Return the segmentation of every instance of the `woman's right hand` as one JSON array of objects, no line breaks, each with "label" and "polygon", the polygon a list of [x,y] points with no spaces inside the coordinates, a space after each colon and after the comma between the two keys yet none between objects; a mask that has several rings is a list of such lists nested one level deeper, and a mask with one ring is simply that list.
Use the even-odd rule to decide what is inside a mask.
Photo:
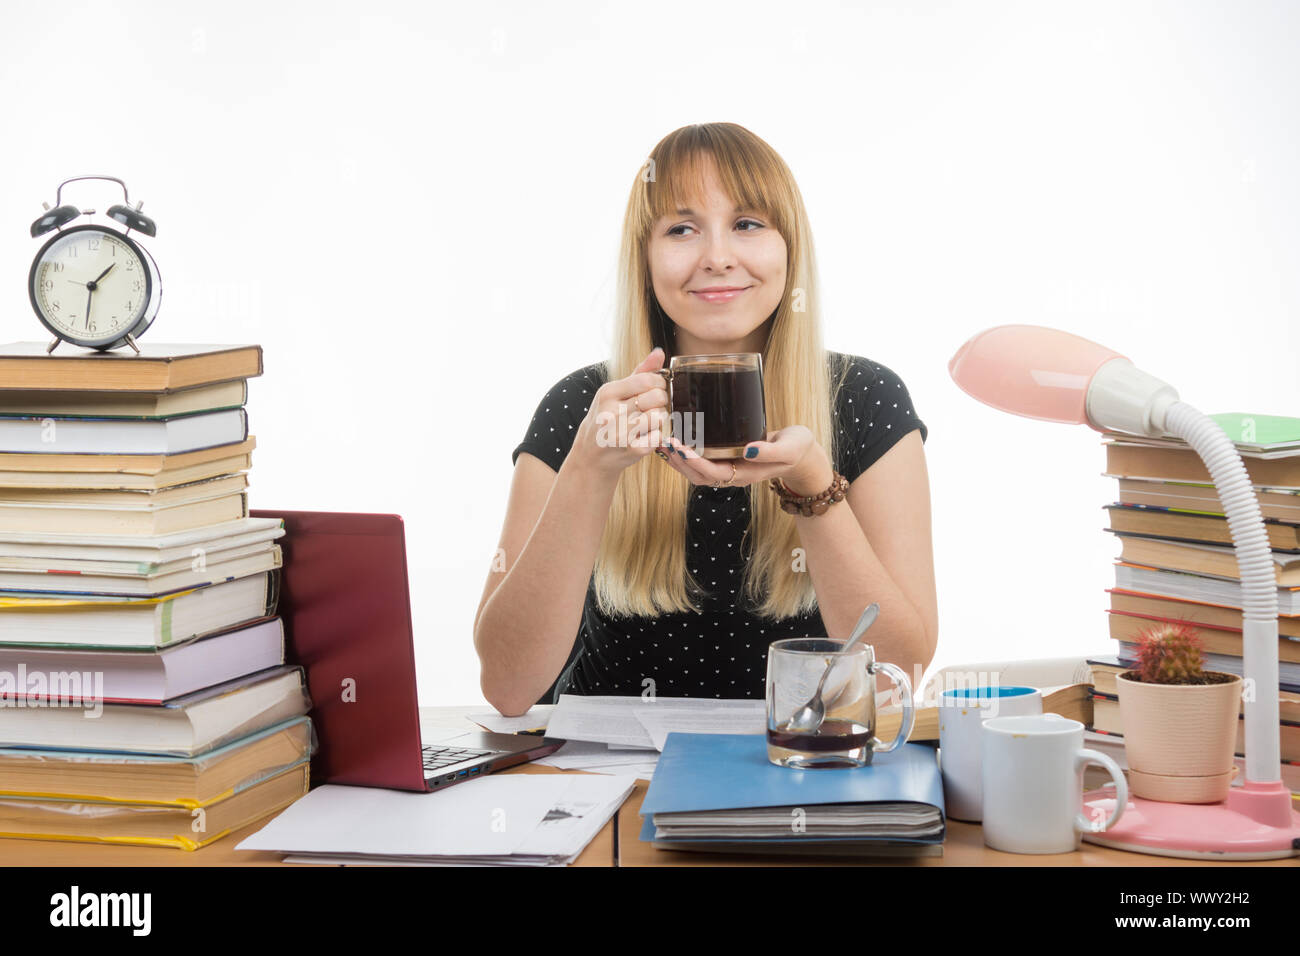
[{"label": "woman's right hand", "polygon": [[598,388],[575,438],[572,450],[598,471],[613,476],[660,448],[669,422],[668,395],[664,378],[659,372],[664,363],[664,351],[656,346],[628,377],[604,383]]}]

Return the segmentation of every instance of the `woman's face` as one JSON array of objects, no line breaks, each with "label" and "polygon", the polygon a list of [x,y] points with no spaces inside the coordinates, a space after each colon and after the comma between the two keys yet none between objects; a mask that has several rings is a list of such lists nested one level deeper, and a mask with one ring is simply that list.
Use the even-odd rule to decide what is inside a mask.
[{"label": "woman's face", "polygon": [[660,305],[676,326],[677,354],[705,354],[729,352],[762,352],[768,332],[764,324],[780,303],[786,280],[786,243],[767,218],[754,210],[738,210],[721,190],[711,161],[705,171],[706,196],[696,197],[689,208],[659,219],[653,227],[648,248],[648,261],[653,289]]}]

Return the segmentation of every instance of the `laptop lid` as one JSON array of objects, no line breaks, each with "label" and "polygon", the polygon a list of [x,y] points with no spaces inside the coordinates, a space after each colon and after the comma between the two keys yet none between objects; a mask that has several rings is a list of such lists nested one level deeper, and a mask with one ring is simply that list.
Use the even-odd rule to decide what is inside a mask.
[{"label": "laptop lid", "polygon": [[283,517],[287,533],[278,541],[284,551],[278,612],[285,622],[289,659],[304,666],[313,703],[312,718],[319,742],[312,773],[322,782],[425,791],[413,640],[403,522],[398,515],[322,512],[249,510],[252,517]]}]

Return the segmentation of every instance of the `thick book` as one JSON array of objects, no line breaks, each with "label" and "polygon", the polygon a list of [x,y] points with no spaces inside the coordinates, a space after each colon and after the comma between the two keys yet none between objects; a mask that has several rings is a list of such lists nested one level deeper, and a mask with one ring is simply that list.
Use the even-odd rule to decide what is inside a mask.
[{"label": "thick book", "polygon": [[[1224,517],[1224,510],[1214,485],[1206,483],[1170,482],[1153,479],[1123,478],[1114,475],[1106,476],[1119,478],[1119,501],[1122,505],[1149,506]],[[1267,488],[1255,487],[1255,493],[1264,519],[1295,523],[1300,522],[1300,489]]]},{"label": "thick book", "polygon": [[[812,850],[817,843],[859,843],[866,853],[873,842],[888,845],[941,845],[945,831],[943,791],[934,748],[924,744],[905,744],[891,753],[876,754],[869,766],[850,769],[795,770],[776,766],[768,760],[764,735],[669,734],[640,812],[653,821],[655,845],[685,848],[715,840],[733,843],[798,845]],[[791,826],[798,813],[798,827]]]},{"label": "thick book", "polygon": [[0,452],[12,454],[111,454],[176,455],[192,451],[240,443],[248,437],[247,415],[243,407],[153,420],[98,419],[44,416],[0,416]]},{"label": "thick book", "polygon": [[[1216,546],[1174,542],[1161,539],[1120,535],[1122,548],[1120,560],[1126,563],[1223,578],[1240,580],[1236,551],[1232,546]],[[1300,555],[1271,552],[1276,586],[1285,588],[1300,587]]]},{"label": "thick book", "polygon": [[201,561],[196,557],[183,558],[154,569],[151,574],[102,573],[89,561],[76,562],[77,566],[54,569],[30,567],[19,570],[9,570],[7,566],[22,559],[0,558],[0,591],[11,594],[18,593],[49,596],[83,596],[159,597],[264,573],[280,568],[283,560],[280,546],[272,543],[261,543],[205,553]]},{"label": "thick book", "polygon": [[0,416],[43,416],[137,419],[144,420],[243,407],[247,400],[247,384],[244,379],[165,393],[113,393],[65,390],[0,390]]},{"label": "thick book", "polygon": [[[1211,545],[1233,545],[1234,541],[1225,516],[1136,505],[1113,504],[1106,506],[1109,524],[1106,530],[1116,533]],[[1300,522],[1264,519],[1271,550],[1300,554]]]},{"label": "thick book", "polygon": [[281,773],[234,791],[202,807],[148,803],[96,802],[29,797],[0,797],[0,838],[19,838],[170,847],[186,850],[197,850],[241,828],[280,811],[307,793],[309,786],[309,763],[305,760]]},{"label": "thick book", "polygon": [[127,754],[87,750],[80,751],[0,748],[0,796],[30,796],[99,801],[154,803],[194,807],[206,806],[229,792],[240,790],[311,758],[313,731],[308,717],[300,716],[266,727],[198,756]]},{"label": "thick book", "polygon": [[[1112,611],[1138,617],[1147,617],[1165,620],[1183,620],[1215,627],[1242,631],[1244,616],[1241,608],[1181,599],[1114,588],[1106,590],[1110,597]],[[1300,639],[1300,615],[1278,615],[1279,635]]]},{"label": "thick book", "polygon": [[153,755],[196,756],[280,722],[307,714],[312,705],[301,666],[283,666],[252,674],[153,706],[130,704],[103,704],[89,720],[84,707],[48,707],[42,700],[30,707],[24,699],[6,710],[0,724],[0,747],[33,749],[84,750]]},{"label": "thick book", "polygon": [[54,353],[47,352],[48,342],[18,342],[0,345],[0,388],[20,390],[47,389],[111,392],[170,392],[191,387],[245,379],[263,374],[261,345],[179,344],[140,342],[141,355],[123,351],[109,352],[80,348],[63,342]]},{"label": "thick book", "polygon": [[[1175,571],[1135,564],[1117,562],[1115,566],[1116,586],[1124,590],[1184,600],[1228,606],[1238,609],[1243,608],[1243,595],[1241,582],[1182,571]],[[1278,615],[1300,615],[1300,588],[1279,587],[1277,593]]]},{"label": "thick book", "polygon": [[[1192,449],[1185,447],[1155,447],[1126,440],[1111,442],[1106,445],[1107,459],[1107,473],[1128,478],[1151,478],[1170,481],[1211,482],[1211,477],[1199,455]],[[1259,486],[1300,487],[1300,451],[1287,452],[1281,457],[1262,457],[1251,452],[1241,451],[1241,458],[1252,484]]]},{"label": "thick book", "polygon": [[32,504],[12,505],[0,503],[0,535],[18,534],[39,531],[68,534],[84,533],[157,535],[186,530],[248,517],[247,492],[240,491],[197,501],[186,501],[133,509],[98,505],[67,507]]},{"label": "thick book", "polygon": [[27,702],[45,700],[64,706],[86,702],[155,704],[286,662],[283,621],[274,617],[154,651],[16,646],[0,646],[0,704],[12,708],[22,696]]},{"label": "thick book", "polygon": [[33,506],[40,508],[121,510],[126,511],[149,511],[181,504],[207,500],[246,490],[248,486],[247,472],[237,472],[157,489],[127,489],[11,488],[0,485],[0,505],[10,508]]},{"label": "thick book", "polygon": [[282,518],[246,517],[237,520],[154,536],[124,535],[104,535],[87,533],[59,534],[38,531],[0,535],[0,567],[9,567],[5,560],[30,557],[34,560],[54,562],[49,567],[61,566],[58,562],[80,560],[118,563],[118,570],[147,574],[172,561],[212,553],[223,548],[269,541],[282,537],[285,532]]},{"label": "thick book", "polygon": [[173,455],[139,455],[105,454],[100,455],[24,454],[0,454],[0,485],[9,488],[54,488],[122,490],[153,490],[251,469],[251,452],[257,443],[255,437],[250,435],[242,442]]},{"label": "thick book", "polygon": [[154,649],[170,646],[272,614],[278,598],[278,572],[267,572],[159,597],[74,596],[33,596],[28,593],[0,593],[0,646],[58,646],[72,648]]},{"label": "thick book", "polygon": [[[1168,618],[1158,618],[1153,616],[1128,614],[1111,610],[1108,614],[1108,625],[1111,639],[1135,646],[1141,635],[1149,629],[1172,623],[1185,623],[1202,643],[1203,650],[1214,654],[1241,657],[1243,648],[1243,628],[1226,628]],[[1300,663],[1300,640],[1278,635],[1278,658],[1279,662]]]}]

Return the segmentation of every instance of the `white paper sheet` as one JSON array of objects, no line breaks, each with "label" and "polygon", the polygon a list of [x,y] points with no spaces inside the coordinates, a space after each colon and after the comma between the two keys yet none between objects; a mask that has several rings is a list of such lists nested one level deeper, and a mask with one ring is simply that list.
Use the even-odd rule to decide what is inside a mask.
[{"label": "white paper sheet", "polygon": [[307,853],[358,853],[388,855],[502,855],[514,853],[529,837],[570,786],[570,778],[551,774],[491,775],[431,793],[421,793],[326,784],[310,791],[257,832],[236,845],[236,849]]},{"label": "white paper sheet", "polygon": [[546,727],[554,709],[554,705],[535,705],[524,714],[516,717],[506,717],[494,711],[468,714],[467,718],[492,732],[501,733],[514,733]]},{"label": "white paper sheet", "polygon": [[762,732],[765,709],[765,701],[691,698],[658,698],[562,695],[548,723],[548,735],[565,739],[604,743],[616,746],[633,746],[659,750],[639,714],[653,715],[655,727],[662,727],[671,723],[672,729],[688,732],[692,726],[711,726],[724,714],[735,714],[741,725],[756,714],[758,731]]},{"label": "white paper sheet", "polygon": [[[404,852],[371,852],[341,849],[342,844],[311,852],[301,845],[287,858],[285,862],[349,865],[463,866],[468,865],[545,866],[565,865],[574,861],[607,823],[633,789],[636,779],[633,775],[601,776],[574,776],[544,778],[558,795],[545,815],[510,853],[492,852],[421,854],[412,849]],[[287,837],[272,835],[268,839],[275,847],[248,846],[260,833],[240,844],[236,849],[276,849]],[[482,780],[471,784],[461,784],[430,796],[435,797],[458,790],[471,791]],[[497,779],[536,780],[531,777]]]},{"label": "white paper sheet", "polygon": [[765,702],[761,701],[745,702],[757,704],[757,708],[737,708],[713,709],[687,713],[660,710],[654,707],[638,707],[633,712],[648,734],[653,744],[658,750],[662,751],[668,734],[674,732],[691,733],[744,734],[764,734],[766,730]]}]

